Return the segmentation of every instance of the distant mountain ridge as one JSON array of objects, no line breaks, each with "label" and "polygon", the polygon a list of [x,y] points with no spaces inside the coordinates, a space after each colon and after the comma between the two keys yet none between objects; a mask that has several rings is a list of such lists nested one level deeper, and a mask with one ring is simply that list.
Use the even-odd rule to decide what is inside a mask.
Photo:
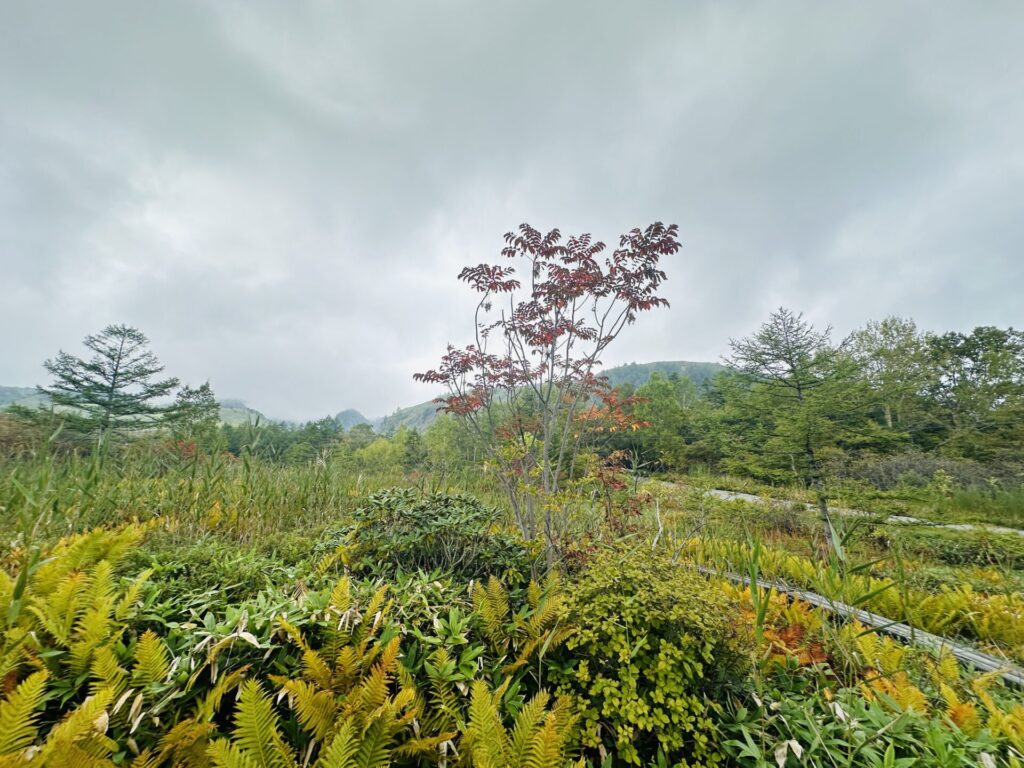
[{"label": "distant mountain ridge", "polygon": [[[712,362],[674,361],[657,361],[648,363],[631,363],[610,368],[602,372],[614,387],[626,384],[636,387],[641,386],[656,372],[666,376],[674,374],[689,378],[699,385],[725,368],[721,364]],[[347,430],[359,424],[368,424],[379,434],[391,434],[403,426],[412,429],[422,430],[429,426],[437,417],[438,404],[431,400],[414,405],[397,409],[390,414],[372,419],[366,417],[357,410],[349,408],[341,411],[334,416],[335,421]],[[234,426],[268,421],[267,417],[240,399],[220,399],[220,418],[223,423]],[[46,398],[33,387],[20,387],[0,386],[0,409],[15,404],[31,408],[46,404]]]},{"label": "distant mountain ridge", "polygon": [[373,425],[373,422],[357,410],[349,408],[342,411],[335,415],[334,420],[341,426],[347,430],[359,424],[368,424]]},{"label": "distant mountain ridge", "polygon": [[43,402],[44,398],[38,392],[35,387],[24,387],[0,386],[0,408],[15,404],[30,407]]},{"label": "distant mountain ridge", "polygon": [[[608,378],[610,385],[616,387],[627,384],[637,387],[643,385],[655,371],[665,376],[674,374],[692,379],[698,386],[724,369],[724,365],[713,362],[675,361],[657,361],[648,363],[631,363],[610,368],[601,373]],[[437,417],[438,404],[431,400],[412,406],[396,409],[392,414],[370,421],[375,431],[382,434],[391,434],[401,426],[422,430],[429,426]]]},{"label": "distant mountain ridge", "polygon": [[[48,399],[34,387],[20,387],[0,386],[0,410],[12,405],[16,405],[29,408],[34,408],[47,405]],[[243,401],[236,399],[225,399],[220,401],[220,419],[223,423],[235,426],[258,421],[267,421],[266,417],[258,411],[246,405]]]}]

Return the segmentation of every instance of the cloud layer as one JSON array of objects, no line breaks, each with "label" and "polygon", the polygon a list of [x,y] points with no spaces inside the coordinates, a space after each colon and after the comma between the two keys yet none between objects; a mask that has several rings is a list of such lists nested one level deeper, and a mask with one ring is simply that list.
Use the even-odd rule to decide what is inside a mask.
[{"label": "cloud layer", "polygon": [[621,231],[658,219],[680,224],[684,248],[667,266],[670,310],[646,317],[625,335],[608,364],[657,359],[713,359],[783,303],[843,332],[888,313],[910,315],[932,330],[1024,323],[1024,8],[1019,3],[785,4],[447,1],[432,3],[22,3],[6,9],[0,31],[0,322],[4,340],[0,384],[39,382],[42,360],[110,322],[128,322],[145,330],[169,372],[284,418],[312,418],[352,406],[374,416],[434,394],[410,376],[434,362],[447,341],[466,341],[472,297],[454,279],[462,264],[494,258],[504,233],[523,221],[614,241]]}]

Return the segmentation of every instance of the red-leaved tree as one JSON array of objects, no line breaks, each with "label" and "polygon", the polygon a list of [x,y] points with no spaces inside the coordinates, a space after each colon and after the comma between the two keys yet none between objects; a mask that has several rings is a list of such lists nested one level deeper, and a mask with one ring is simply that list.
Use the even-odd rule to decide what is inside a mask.
[{"label": "red-leaved tree", "polygon": [[438,401],[442,410],[463,418],[480,438],[495,466],[524,536],[532,538],[539,534],[536,509],[544,507],[544,533],[552,544],[552,499],[571,470],[588,431],[581,414],[609,391],[595,374],[603,352],[639,314],[669,303],[657,293],[666,276],[660,267],[661,258],[679,251],[678,227],[657,222],[643,230],[635,229],[619,237],[619,247],[606,256],[606,245],[585,234],[564,239],[557,228],[545,234],[526,224],[505,236],[504,265],[484,264],[465,268],[458,277],[481,295],[474,314],[475,342],[461,349],[449,345],[437,369],[415,374],[417,380],[445,385],[449,393]]}]

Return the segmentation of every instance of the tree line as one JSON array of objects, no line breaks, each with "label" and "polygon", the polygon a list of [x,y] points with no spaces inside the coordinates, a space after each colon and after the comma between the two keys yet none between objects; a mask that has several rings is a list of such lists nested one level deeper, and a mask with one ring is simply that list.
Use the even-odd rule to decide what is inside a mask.
[{"label": "tree line", "polygon": [[[818,329],[800,314],[781,307],[751,336],[732,341],[726,369],[699,389],[688,380],[658,375],[626,393],[640,397],[635,413],[646,425],[635,434],[622,436],[619,444],[661,468],[686,471],[698,468],[747,476],[772,483],[799,482],[821,490],[825,474],[861,474],[871,479],[871,469],[895,457],[919,457],[918,468],[950,467],[966,481],[979,477],[1018,484],[1024,477],[1024,333],[1011,328],[979,327],[970,332],[931,333],[920,330],[912,319],[893,317],[870,322],[843,340],[833,341],[831,328]],[[914,462],[903,460],[909,474]]]}]

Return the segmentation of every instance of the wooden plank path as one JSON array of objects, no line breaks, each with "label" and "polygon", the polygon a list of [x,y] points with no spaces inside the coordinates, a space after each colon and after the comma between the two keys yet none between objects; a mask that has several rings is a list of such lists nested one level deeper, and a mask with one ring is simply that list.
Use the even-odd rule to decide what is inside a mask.
[{"label": "wooden plank path", "polygon": [[[816,593],[791,587],[782,582],[757,579],[758,586],[764,589],[772,589],[793,599],[798,599],[811,605],[836,614],[845,620],[854,619],[879,631],[899,638],[907,642],[936,652],[949,651],[960,661],[976,669],[986,672],[998,672],[1007,684],[1024,689],[1024,668],[1004,659],[994,657],[941,636],[934,635],[876,614],[825,597]],[[705,575],[724,578],[749,586],[750,578],[733,573],[717,571],[701,566],[696,566],[697,570]]]}]

